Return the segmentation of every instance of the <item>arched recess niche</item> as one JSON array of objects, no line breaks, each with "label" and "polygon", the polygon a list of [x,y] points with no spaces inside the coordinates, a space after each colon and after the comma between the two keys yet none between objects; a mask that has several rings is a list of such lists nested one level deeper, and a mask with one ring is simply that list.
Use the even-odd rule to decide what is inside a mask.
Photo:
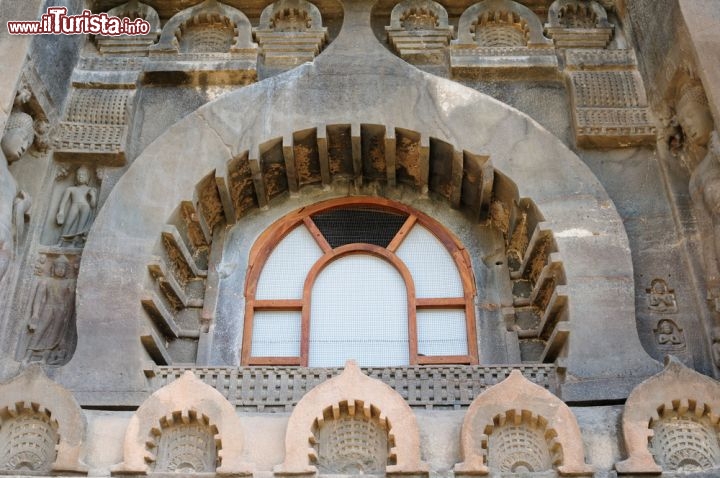
[{"label": "arched recess niche", "polygon": [[[73,390],[84,404],[114,403],[113,392],[122,392],[123,399],[140,401],[145,397],[143,369],[149,358],[138,338],[146,333],[148,319],[142,304],[147,292],[148,267],[157,257],[159,239],[179,204],[198,204],[196,187],[203,178],[227,178],[227,164],[247,152],[249,159],[258,159],[271,148],[278,153],[276,164],[285,164],[284,152],[294,144],[293,133],[324,125],[351,125],[346,140],[358,158],[363,150],[361,125],[384,125],[386,133],[399,127],[421,133],[420,144],[428,147],[432,137],[451,145],[453,149],[490,157],[494,168],[517,184],[519,198],[531,198],[540,210],[562,258],[569,300],[567,324],[573,337],[557,358],[566,379],[560,392],[563,400],[612,400],[626,397],[633,385],[661,368],[640,347],[635,324],[633,276],[629,245],[622,221],[599,181],[574,153],[530,118],[507,105],[461,85],[426,74],[405,63],[376,42],[369,30],[371,9],[366,4],[346,3],[359,20],[345,25],[337,38],[315,62],[230,93],[190,114],[159,137],[136,160],[115,187],[96,220],[85,247],[78,285],[78,346],[72,361],[58,372],[57,380]],[[351,161],[353,174],[346,193],[358,192],[360,186],[385,190],[389,178],[365,179],[361,161]],[[366,52],[362,66],[352,62],[352,55],[342,53],[359,48]],[[250,181],[262,178],[263,167],[273,169],[271,160],[250,171]],[[289,182],[288,192],[276,191],[279,195],[299,193],[300,183]],[[377,71],[383,71],[383,82],[377,82]],[[358,29],[368,29],[367,35],[358,34]]]}]

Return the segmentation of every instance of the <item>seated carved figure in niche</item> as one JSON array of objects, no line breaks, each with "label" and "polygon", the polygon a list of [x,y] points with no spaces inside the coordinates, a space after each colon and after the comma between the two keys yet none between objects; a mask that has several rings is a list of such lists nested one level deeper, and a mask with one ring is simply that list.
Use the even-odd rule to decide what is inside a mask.
[{"label": "seated carved figure in niche", "polygon": [[[4,135],[0,144],[4,158],[0,160],[0,281],[4,276],[12,259],[16,242],[21,237],[24,226],[25,217],[28,212],[31,202],[28,194],[18,188],[17,184],[8,167],[23,156],[33,143],[34,139],[34,125],[32,117],[28,114],[20,111],[15,111],[8,118]],[[13,233],[13,224],[19,228],[20,233]],[[23,98],[19,93],[18,98]]]},{"label": "seated carved figure in niche", "polygon": [[64,361],[67,352],[63,346],[63,340],[74,316],[75,298],[75,280],[71,265],[62,254],[50,265],[50,277],[40,277],[33,292],[30,313],[30,319],[27,326],[28,341],[24,361],[41,361],[51,365],[60,364]]},{"label": "seated carved figure in niche", "polygon": [[59,246],[63,246],[68,244],[79,245],[83,244],[93,219],[93,212],[97,205],[97,189],[89,185],[90,175],[88,168],[80,165],[76,172],[76,185],[68,187],[63,194],[57,209],[56,220],[58,225],[62,226],[61,236]]},{"label": "seated carved figure in niche", "polygon": [[713,132],[711,138],[707,155],[692,173],[689,187],[702,245],[703,257],[708,293],[708,300],[712,301],[715,310],[720,312],[720,137],[717,132]]},{"label": "seated carved figure in niche", "polygon": [[684,339],[682,330],[670,319],[664,319],[659,321],[655,330],[656,338],[659,348],[666,351],[670,351],[684,348]]},{"label": "seated carved figure in niche", "polygon": [[674,289],[669,288],[668,284],[662,279],[654,279],[646,290],[648,303],[648,307],[651,311],[659,313],[673,313],[677,312],[677,304]]}]

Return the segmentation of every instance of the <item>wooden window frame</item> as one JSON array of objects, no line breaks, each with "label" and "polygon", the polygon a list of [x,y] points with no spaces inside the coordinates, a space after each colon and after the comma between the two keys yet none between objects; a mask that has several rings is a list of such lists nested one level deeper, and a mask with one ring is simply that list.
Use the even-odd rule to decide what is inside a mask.
[{"label": "wooden window frame", "polygon": [[[313,286],[318,276],[328,264],[347,255],[358,254],[373,255],[390,263],[400,273],[406,285],[408,308],[409,365],[449,364],[479,364],[474,301],[476,294],[476,287],[469,254],[458,239],[440,223],[429,216],[410,207],[383,198],[361,197],[352,197],[325,201],[291,212],[274,223],[262,233],[251,248],[245,282],[245,315],[242,344],[241,361],[242,365],[283,365],[308,366],[309,350],[311,298]],[[406,265],[395,254],[409,232],[417,224],[422,225],[436,237],[450,254],[456,266],[463,288],[463,297],[443,298],[416,298],[413,279]],[[301,299],[256,300],[257,285],[262,271],[274,248],[292,231],[302,224],[308,229],[323,253],[311,268],[306,278]],[[366,207],[382,211],[407,215],[406,220],[386,248],[365,243],[346,244],[333,249],[310,216],[323,212],[354,207]],[[417,309],[457,309],[465,312],[468,354],[455,356],[418,356]],[[301,311],[301,337],[299,357],[252,357],[252,339],[254,315],[256,311]]]}]

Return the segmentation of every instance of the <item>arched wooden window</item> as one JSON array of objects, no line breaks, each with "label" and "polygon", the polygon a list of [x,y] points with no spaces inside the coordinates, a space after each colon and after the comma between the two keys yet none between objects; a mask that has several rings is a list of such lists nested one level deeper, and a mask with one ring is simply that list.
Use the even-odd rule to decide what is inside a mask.
[{"label": "arched wooden window", "polygon": [[241,361],[247,365],[292,365],[318,367],[342,366],[346,359],[356,359],[361,366],[398,366],[424,364],[478,364],[474,303],[476,291],[468,253],[457,239],[437,221],[407,206],[379,198],[354,197],[327,201],[303,208],[280,219],[262,234],[251,249],[245,289],[246,307]]}]

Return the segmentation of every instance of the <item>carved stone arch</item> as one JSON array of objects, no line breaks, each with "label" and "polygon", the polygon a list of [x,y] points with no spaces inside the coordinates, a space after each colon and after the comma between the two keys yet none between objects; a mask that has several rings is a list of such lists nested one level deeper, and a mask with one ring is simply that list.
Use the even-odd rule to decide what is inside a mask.
[{"label": "carved stone arch", "polygon": [[[0,433],[9,420],[24,417],[25,423],[17,426],[29,426],[35,439],[40,440],[36,445],[38,449],[43,449],[43,443],[47,446],[51,445],[52,457],[44,457],[49,460],[45,463],[36,462],[41,467],[38,471],[73,472],[85,473],[88,469],[81,457],[83,450],[82,446],[85,440],[85,420],[79,405],[70,392],[47,377],[40,366],[33,364],[19,375],[8,382],[0,384]],[[6,465],[5,461],[12,456],[0,456],[0,471]],[[39,428],[45,432],[38,433]]]},{"label": "carved stone arch", "polygon": [[272,23],[277,14],[289,9],[293,9],[307,14],[310,24],[306,31],[317,32],[322,32],[326,31],[323,25],[321,12],[316,5],[306,0],[278,0],[269,5],[262,11],[259,23],[258,29],[263,30],[269,30],[273,29]]},{"label": "carved stone arch", "polygon": [[285,460],[281,465],[275,466],[275,475],[316,474],[317,468],[310,463],[317,458],[316,451],[312,446],[316,440],[315,432],[326,420],[325,411],[330,408],[330,418],[336,419],[341,416],[341,408],[348,409],[351,415],[360,414],[367,418],[374,418],[379,425],[387,427],[388,441],[388,463],[384,471],[389,474],[414,474],[427,475],[429,466],[421,460],[419,431],[415,417],[410,407],[400,395],[384,383],[364,375],[354,361],[348,361],[343,372],[339,375],[319,385],[306,394],[296,406],[288,422],[285,441]]},{"label": "carved stone arch", "polygon": [[[490,388],[478,396],[469,407],[464,420],[461,433],[461,451],[464,461],[455,466],[455,475],[486,475],[491,472],[486,459],[489,441],[495,429],[509,421],[515,425],[526,424],[530,427],[540,427],[542,434],[548,442],[548,458],[562,476],[589,476],[593,474],[593,468],[585,463],[583,444],[580,429],[576,419],[569,407],[557,397],[545,389],[527,380],[518,370],[514,370],[506,380]],[[543,443],[530,443],[535,437],[527,433],[523,439],[528,440],[527,453],[531,456],[534,449],[541,448]],[[507,455],[500,459],[515,460],[519,457]],[[513,453],[517,450],[506,448],[505,453]]]},{"label": "carved stone arch", "polygon": [[235,37],[229,52],[248,50],[258,47],[252,40],[251,25],[246,15],[239,10],[224,4],[216,0],[204,0],[203,2],[180,12],[173,16],[164,26],[158,43],[151,47],[151,51],[159,53],[165,52],[178,53],[179,49],[178,38],[181,34],[181,28],[191,22],[202,17],[206,18],[215,17],[226,19],[235,28]]},{"label": "carved stone arch", "polygon": [[505,12],[519,16],[527,24],[528,32],[527,47],[540,47],[552,45],[552,40],[545,38],[543,34],[543,27],[539,18],[528,8],[521,4],[508,0],[485,0],[471,6],[464,11],[460,18],[458,28],[458,39],[453,43],[462,44],[470,44],[474,43],[473,32],[473,27],[481,16],[491,14],[494,12]]},{"label": "carved stone arch", "polygon": [[[191,224],[199,253],[190,257],[202,266],[208,231],[223,235],[228,221],[209,231],[196,207],[205,193],[210,205],[223,204],[221,216],[233,222],[281,195],[293,195],[309,185],[316,191],[336,179],[348,195],[357,190],[372,196],[401,184],[447,198],[448,204],[467,208],[468,217],[486,220],[485,197],[490,201],[490,183],[482,182],[482,157],[491,157],[494,169],[516,180],[519,198],[532,198],[544,217],[538,233],[554,233],[550,243],[561,254],[566,287],[558,289],[557,300],[567,308],[548,339],[558,345],[548,349],[550,363],[560,356],[571,380],[561,383],[562,399],[580,402],[590,393],[599,400],[623,400],[632,386],[661,368],[643,351],[636,330],[632,261],[623,222],[599,180],[574,152],[527,115],[470,88],[427,74],[399,59],[372,37],[363,69],[385,72],[382,96],[367,75],[359,75],[349,55],[319,55],[312,65],[300,65],[293,74],[270,77],[261,85],[239,88],[185,116],[149,145],[119,180],[95,220],[83,253],[87,260],[78,277],[78,346],[71,362],[57,371],[57,379],[83,401],[96,403],[116,394],[143,393],[148,383],[143,371],[150,358],[138,337],[159,337],[164,315],[160,310],[150,319],[145,311],[149,265],[158,254],[159,238],[165,234],[170,245],[177,235],[168,227],[172,217]],[[186,296],[200,320],[190,332],[207,346],[218,304]],[[370,28],[370,11],[363,24],[344,25],[333,48],[355,48],[357,33],[345,27]],[[194,269],[212,285],[224,279],[228,270]],[[184,327],[166,327],[163,332],[186,334]],[[101,365],[111,361],[125,366],[109,371]],[[307,170],[297,169],[298,158],[313,166]],[[373,168],[371,158],[394,167]],[[198,355],[199,365],[217,357]],[[592,340],[600,326],[605,340]],[[408,84],[413,85],[413,101],[408,101]],[[219,359],[231,366],[237,356]],[[105,360],[97,361],[97,350],[103,350]],[[174,288],[166,275],[164,287]],[[209,217],[217,217],[213,208],[208,208]],[[588,257],[602,257],[602,261],[588,261]],[[174,249],[185,257],[180,244]],[[320,94],[332,90],[336,95]]]},{"label": "carved stone arch", "polygon": [[[720,383],[685,366],[676,357],[668,356],[665,361],[665,370],[638,385],[629,396],[624,408],[622,421],[625,444],[628,454],[628,458],[615,464],[618,474],[659,474],[664,471],[675,471],[661,468],[653,454],[663,454],[659,461],[678,464],[671,454],[686,451],[692,451],[705,456],[706,464],[710,464],[714,467],[720,466],[718,434],[718,415],[720,415]],[[656,434],[654,428],[669,418],[674,421],[685,421],[697,424],[697,430],[690,429],[662,430]],[[714,437],[715,443],[705,442],[702,450],[692,450],[694,445],[693,432],[703,428],[709,431],[708,435]],[[666,440],[673,435],[680,440]],[[713,454],[708,446],[717,450]]]},{"label": "carved stone arch", "polygon": [[442,5],[435,1],[431,0],[403,0],[392,9],[390,19],[390,29],[403,29],[402,21],[405,15],[411,11],[420,12],[426,12],[435,17],[437,23],[434,28],[452,30],[448,22],[448,15],[446,10]]},{"label": "carved stone arch", "polygon": [[583,7],[588,8],[593,12],[595,19],[595,28],[607,28],[612,26],[608,21],[606,10],[600,4],[593,0],[555,0],[548,9],[548,27],[562,27],[561,15],[567,9],[573,7]]},{"label": "carved stone arch", "polygon": [[150,6],[137,0],[131,0],[123,4],[117,6],[107,11],[108,16],[116,16],[122,18],[128,17],[131,21],[137,18],[141,18],[150,23],[150,34],[154,34],[157,35],[161,29],[161,25],[160,18],[156,10]]},{"label": "carved stone arch", "polygon": [[150,24],[150,29],[147,34],[128,36],[124,35],[120,37],[116,36],[110,36],[96,35],[95,38],[99,52],[103,54],[123,54],[134,53],[142,56],[146,56],[148,52],[148,48],[157,40],[161,32],[161,25],[160,18],[156,10],[150,6],[137,0],[131,0],[126,3],[116,6],[108,11],[107,15],[122,18],[128,18],[132,21],[141,17]]},{"label": "carved stone arch", "polygon": [[153,393],[137,410],[130,420],[124,439],[123,462],[112,468],[114,473],[147,473],[151,470],[149,464],[155,462],[163,451],[155,449],[155,445],[160,444],[163,431],[176,422],[182,424],[199,423],[212,432],[216,447],[216,469],[211,470],[219,474],[252,475],[253,466],[243,462],[243,426],[233,407],[217,390],[198,379],[191,371],[187,371],[180,378]]}]

